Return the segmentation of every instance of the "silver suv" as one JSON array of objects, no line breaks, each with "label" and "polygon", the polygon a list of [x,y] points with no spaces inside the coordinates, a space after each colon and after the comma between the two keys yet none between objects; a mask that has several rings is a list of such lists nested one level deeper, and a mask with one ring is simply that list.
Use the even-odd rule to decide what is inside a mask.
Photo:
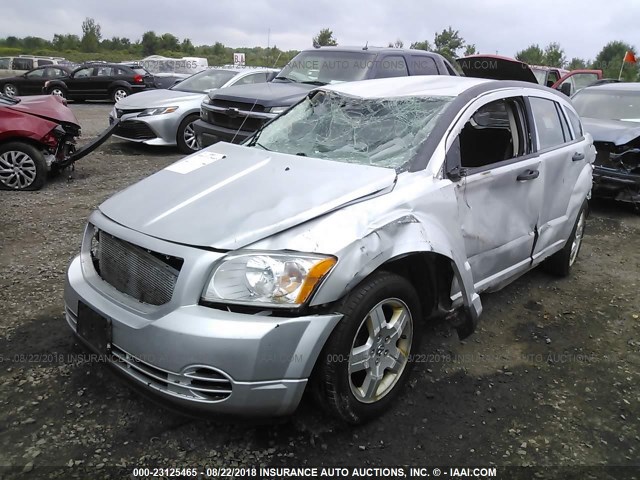
[{"label": "silver suv", "polygon": [[446,313],[461,337],[471,334],[482,311],[480,292],[498,289],[540,264],[553,273],[567,276],[578,255],[585,226],[595,150],[568,98],[552,90],[534,84],[442,76],[418,76],[348,83],[316,89],[242,145],[219,143],[172,165],[107,200],[90,216],[79,256],[70,264],[65,292],[67,322],[80,339],[139,386],[179,405],[222,413],[280,415],[293,412],[308,387],[326,410],[346,422],[359,423],[389,410],[410,372],[427,317]]},{"label": "silver suv", "polygon": [[37,67],[41,66],[59,64],[65,64],[70,63],[61,57],[41,56],[23,55],[12,57],[0,57],[0,69],[17,70],[31,70]]}]

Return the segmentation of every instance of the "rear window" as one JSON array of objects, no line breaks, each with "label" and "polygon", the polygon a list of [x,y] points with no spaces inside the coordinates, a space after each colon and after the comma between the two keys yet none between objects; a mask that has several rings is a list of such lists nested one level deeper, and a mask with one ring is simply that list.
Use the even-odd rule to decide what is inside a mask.
[{"label": "rear window", "polygon": [[418,55],[411,55],[410,65],[413,75],[437,75],[438,71],[437,66],[435,62],[431,57]]},{"label": "rear window", "polygon": [[15,70],[30,70],[35,67],[34,66],[34,60],[32,59],[18,58],[14,58],[13,61],[12,68]]},{"label": "rear window", "polygon": [[138,74],[144,76],[149,74],[149,72],[142,67],[136,67],[132,69],[136,74]]},{"label": "rear window", "polygon": [[387,78],[408,76],[408,71],[406,63],[402,56],[385,56],[378,64],[378,68],[376,78]]},{"label": "rear window", "polygon": [[556,102],[547,99],[536,97],[530,97],[531,106],[538,133],[539,143],[539,150],[543,150],[563,144],[565,140],[563,132],[563,127],[556,106]]},{"label": "rear window", "polygon": [[577,115],[573,111],[569,109],[565,109],[566,112],[573,129],[575,138],[580,138],[584,136],[581,122]]}]

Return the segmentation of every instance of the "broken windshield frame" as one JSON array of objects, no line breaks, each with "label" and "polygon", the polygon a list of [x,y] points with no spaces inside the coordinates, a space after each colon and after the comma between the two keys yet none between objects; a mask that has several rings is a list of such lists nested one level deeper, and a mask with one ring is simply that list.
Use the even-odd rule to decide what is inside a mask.
[{"label": "broken windshield frame", "polygon": [[390,98],[365,98],[346,96],[335,92],[319,90],[313,92],[293,107],[266,125],[247,141],[246,146],[255,146],[270,151],[306,157],[312,157],[342,162],[376,166],[404,171],[434,128],[441,113],[454,97],[436,96],[413,96]]}]

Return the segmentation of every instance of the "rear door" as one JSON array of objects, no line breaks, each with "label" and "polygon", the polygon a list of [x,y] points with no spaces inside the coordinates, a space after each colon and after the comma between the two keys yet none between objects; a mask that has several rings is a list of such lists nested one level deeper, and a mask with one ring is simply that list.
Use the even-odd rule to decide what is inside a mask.
[{"label": "rear door", "polygon": [[589,160],[590,146],[583,136],[579,120],[574,112],[552,99],[531,96],[529,102],[535,125],[536,148],[543,163],[541,170],[542,174],[540,180],[544,187],[535,249],[533,253],[533,260],[546,256],[562,247],[568,238],[577,210],[582,205],[573,196],[578,179]]},{"label": "rear door", "polygon": [[[569,73],[560,78],[552,87],[562,91],[570,96],[577,92],[579,90],[593,83],[602,77],[602,70],[578,70]],[[568,85],[568,86],[563,89],[563,85]]]},{"label": "rear door", "polygon": [[95,75],[92,81],[92,94],[96,99],[109,98],[110,89],[114,81],[118,78],[116,70],[120,70],[121,69],[107,65],[95,67]]}]

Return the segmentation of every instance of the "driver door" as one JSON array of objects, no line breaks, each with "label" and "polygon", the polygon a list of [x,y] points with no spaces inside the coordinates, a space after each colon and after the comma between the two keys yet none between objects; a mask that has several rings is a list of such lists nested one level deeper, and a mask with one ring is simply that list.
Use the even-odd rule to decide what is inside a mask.
[{"label": "driver door", "polygon": [[532,151],[526,112],[527,105],[521,97],[500,98],[500,94],[493,94],[486,100],[476,102],[470,113],[462,117],[459,132],[447,155],[447,171],[455,183],[459,221],[467,258],[471,268],[476,291],[486,290],[526,271],[530,265],[542,193],[542,184],[540,178],[541,160]]}]

